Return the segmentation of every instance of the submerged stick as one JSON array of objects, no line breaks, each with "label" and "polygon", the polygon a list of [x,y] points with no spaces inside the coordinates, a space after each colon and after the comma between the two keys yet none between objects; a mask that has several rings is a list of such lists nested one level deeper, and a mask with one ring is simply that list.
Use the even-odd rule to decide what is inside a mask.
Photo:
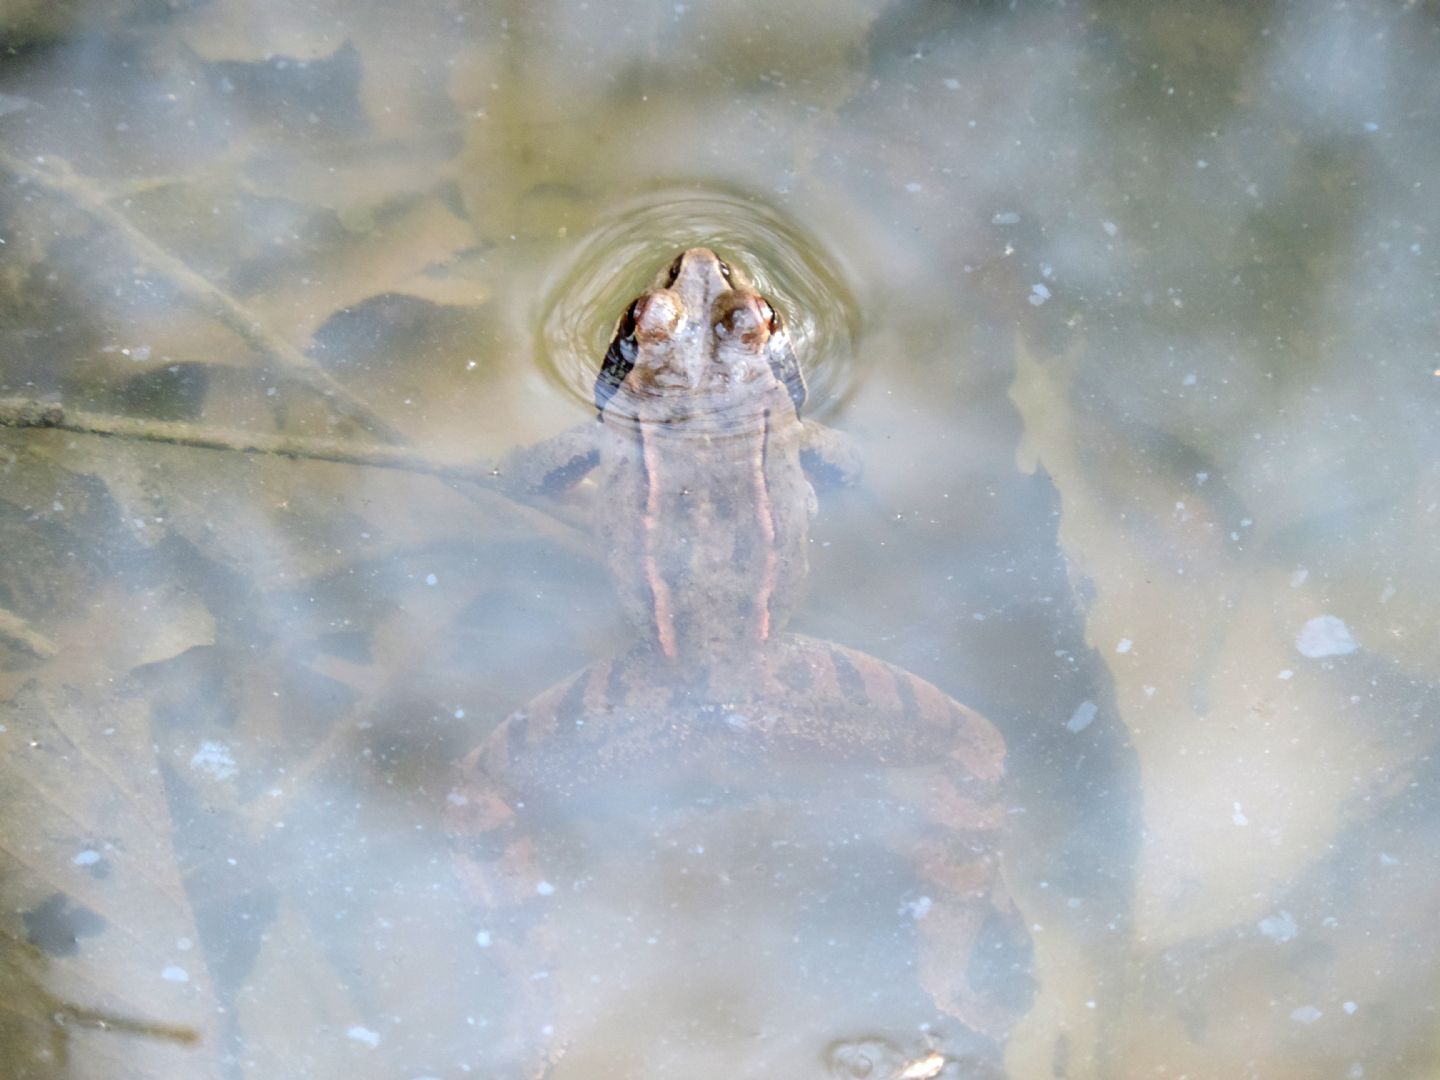
[{"label": "submerged stick", "polygon": [[76,173],[63,159],[52,156],[26,161],[0,150],[0,168],[81,210],[121,238],[138,259],[173,283],[190,304],[208,313],[276,367],[289,372],[326,398],[337,412],[366,426],[375,436],[394,442],[404,441],[396,430],[312,358],[264,329],[258,317],[243,304],[163,248],[107,200],[106,196],[84,177]]},{"label": "submerged stick", "polygon": [[0,398],[0,426],[19,428],[48,428],[101,436],[107,436],[226,451],[267,454],[404,470],[495,486],[496,471],[488,465],[459,465],[437,462],[412,449],[384,444],[359,444],[339,439],[232,430],[185,422],[167,421],[70,409],[61,405],[18,398]]},{"label": "submerged stick", "polygon": [[382,444],[359,444],[339,439],[232,430],[185,422],[166,421],[70,409],[58,404],[19,398],[0,397],[0,427],[59,430],[91,436],[120,438],[219,451],[268,455],[405,471],[473,485],[481,489],[472,493],[498,504],[533,528],[537,535],[586,560],[595,558],[594,545],[578,530],[541,510],[516,500],[499,489],[499,471],[488,463],[461,465],[437,461],[414,449]]}]

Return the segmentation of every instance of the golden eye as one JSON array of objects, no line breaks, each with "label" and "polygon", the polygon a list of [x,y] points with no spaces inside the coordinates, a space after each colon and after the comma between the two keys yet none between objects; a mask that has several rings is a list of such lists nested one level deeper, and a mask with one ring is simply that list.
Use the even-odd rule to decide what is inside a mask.
[{"label": "golden eye", "polygon": [[780,327],[780,320],[778,314],[765,298],[758,298],[758,304],[759,312],[762,320],[766,323],[771,333],[777,332]]},{"label": "golden eye", "polygon": [[684,259],[684,252],[676,256],[669,269],[668,273],[667,288],[672,287],[677,279],[681,271]]},{"label": "golden eye", "polygon": [[727,281],[731,281],[732,272],[729,266],[722,260],[717,260],[718,266],[718,270],[721,276]]}]

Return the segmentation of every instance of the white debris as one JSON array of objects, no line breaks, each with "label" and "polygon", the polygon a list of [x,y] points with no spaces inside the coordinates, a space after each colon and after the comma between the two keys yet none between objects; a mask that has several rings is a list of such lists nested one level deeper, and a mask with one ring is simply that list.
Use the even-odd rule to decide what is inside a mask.
[{"label": "white debris", "polygon": [[98,863],[102,857],[100,853],[92,849],[85,849],[76,854],[72,860],[73,864],[79,866],[89,866]]},{"label": "white debris", "polygon": [[1027,298],[1028,302],[1033,306],[1040,306],[1046,302],[1052,295],[1049,289],[1043,283],[1034,283],[1031,288],[1031,293]]},{"label": "white debris", "polygon": [[536,886],[536,893],[541,896],[550,896],[554,894],[556,890],[554,885],[548,881],[542,880]]},{"label": "white debris", "polygon": [[1289,669],[1282,669],[1277,676],[1281,680],[1290,680],[1293,676],[1293,670]]},{"label": "white debris", "polygon": [[1198,381],[1198,377],[1196,373],[1192,372],[1186,374],[1182,380],[1182,385],[1187,386],[1192,386],[1196,385]]},{"label": "white debris", "polygon": [[489,948],[492,943],[492,937],[490,932],[486,930],[481,930],[476,933],[475,938],[475,943],[482,948]]},{"label": "white debris", "polygon": [[1287,911],[1282,910],[1261,920],[1258,924],[1258,929],[1263,936],[1278,943],[1284,943],[1292,940],[1298,935],[1299,929],[1294,917]]},{"label": "white debris", "polygon": [[380,1034],[358,1024],[349,1028],[346,1033],[350,1039],[364,1043],[372,1048],[378,1046],[381,1040]]},{"label": "white debris", "polygon": [[429,586],[435,586],[438,582],[438,577],[433,573],[429,573],[425,579],[425,583]]},{"label": "white debris", "polygon": [[923,191],[923,185],[917,182],[912,182],[905,183],[905,189],[907,193],[916,194]]},{"label": "white debris", "polygon": [[1289,581],[1291,587],[1298,587],[1304,584],[1308,577],[1308,569],[1301,567],[1295,570],[1291,575]]},{"label": "white debris", "polygon": [[1130,652],[1133,646],[1131,639],[1123,638],[1117,644],[1115,651],[1120,654],[1125,654]]},{"label": "white debris", "polygon": [[1290,1017],[1294,1021],[1305,1024],[1312,1024],[1322,1017],[1323,1014],[1321,1010],[1312,1005],[1308,1005],[1297,1008],[1291,1012]]},{"label": "white debris", "polygon": [[1311,619],[1304,625],[1296,639],[1296,649],[1307,658],[1320,658],[1350,654],[1360,648],[1345,623],[1334,615],[1323,615]]},{"label": "white debris", "polygon": [[946,1059],[942,1054],[932,1051],[925,1057],[909,1063],[899,1074],[899,1080],[931,1080],[944,1070],[946,1063]]},{"label": "white debris", "polygon": [[208,740],[202,742],[190,761],[191,768],[206,774],[217,780],[224,780],[237,775],[238,769],[228,746],[219,742]]},{"label": "white debris", "polygon": [[899,914],[907,914],[917,921],[924,918],[933,907],[933,900],[928,896],[921,896],[914,900],[903,903],[899,910]]},{"label": "white debris", "polygon": [[1244,826],[1248,825],[1248,819],[1244,813],[1241,802],[1234,802],[1232,820],[1236,826]]},{"label": "white debris", "polygon": [[1107,221],[1102,222],[1102,227],[1106,234],[1112,238],[1117,235],[1118,229],[1114,222]]},{"label": "white debris", "polygon": [[1098,713],[1098,705],[1088,700],[1083,702],[1077,707],[1065,726],[1070,732],[1075,733],[1082,731],[1092,723]]},{"label": "white debris", "polygon": [[1353,1015],[1357,1010],[1358,1006],[1356,1002],[1352,1001],[1345,1001],[1342,1006],[1343,1009],[1347,1015]]},{"label": "white debris", "polygon": [[992,218],[992,224],[999,225],[1013,225],[1018,224],[1021,220],[1021,216],[1018,212],[1010,211],[1002,211],[994,214]]},{"label": "white debris", "polygon": [[189,977],[188,973],[184,968],[177,965],[169,965],[161,972],[161,976],[164,980],[177,983],[185,983],[189,981]]}]

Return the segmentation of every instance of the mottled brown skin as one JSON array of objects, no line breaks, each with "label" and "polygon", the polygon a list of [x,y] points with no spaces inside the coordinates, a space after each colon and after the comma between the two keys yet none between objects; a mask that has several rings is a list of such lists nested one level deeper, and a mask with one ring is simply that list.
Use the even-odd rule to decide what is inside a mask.
[{"label": "mottled brown skin", "polygon": [[998,1046],[1016,1017],[1015,1003],[994,1001],[969,981],[970,952],[984,925],[1012,914],[997,876],[993,837],[1002,824],[1003,740],[987,720],[907,671],[838,645],[782,632],[805,578],[808,523],[816,504],[801,459],[827,439],[811,437],[798,416],[805,389],[781,322],[771,306],[711,252],[686,251],[622,317],[596,387],[601,422],[555,441],[538,466],[517,459],[511,471],[535,489],[594,470],[599,493],[596,527],[635,637],[622,651],[553,687],[504,722],[465,762],[448,811],[460,874],[495,936],[502,969],[510,969],[517,1020],[506,1052],[516,1075],[542,1076],[568,1041],[563,1030],[537,1038],[541,1017],[557,1015],[558,980],[532,977],[546,956],[563,968],[566,946],[555,916],[566,904],[542,890],[568,856],[547,855],[547,835],[613,821],[619,830],[695,828],[684,815],[773,815],[783,824],[804,816],[859,829],[910,867],[927,907],[915,923],[915,979],[938,1011]]}]

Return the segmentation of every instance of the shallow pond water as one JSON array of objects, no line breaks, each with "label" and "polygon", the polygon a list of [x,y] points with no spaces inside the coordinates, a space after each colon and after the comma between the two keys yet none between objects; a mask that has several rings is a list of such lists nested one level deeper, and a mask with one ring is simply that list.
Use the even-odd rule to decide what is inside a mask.
[{"label": "shallow pond water", "polygon": [[[556,972],[606,970],[596,942],[619,943],[626,989],[584,991],[553,1075],[1165,1077],[1417,1077],[1439,1070],[1435,763],[1440,407],[1436,253],[1440,20],[1431,4],[556,3],[0,3],[0,973],[0,1056],[22,1077],[493,1076],[509,1024],[551,1026],[514,981],[549,972],[520,957],[459,885],[443,818],[459,762],[511,711],[629,640],[591,520],[593,483],[557,498],[517,496],[495,463],[592,416],[592,375],[628,302],[684,247],[714,246],[773,298],[810,378],[807,415],[848,433],[865,462],[859,484],[820,492],[795,630],[893,663],[991,719],[1007,744],[1002,826],[987,843],[1025,944],[1022,978],[985,984],[1020,1014],[1012,1029],[978,1051],[915,976],[930,898],[886,840],[924,799],[885,800],[868,770],[785,781],[718,823],[688,805],[638,829],[651,806],[603,809],[629,823],[553,959]],[[641,908],[670,921],[671,940],[635,923]]]}]

